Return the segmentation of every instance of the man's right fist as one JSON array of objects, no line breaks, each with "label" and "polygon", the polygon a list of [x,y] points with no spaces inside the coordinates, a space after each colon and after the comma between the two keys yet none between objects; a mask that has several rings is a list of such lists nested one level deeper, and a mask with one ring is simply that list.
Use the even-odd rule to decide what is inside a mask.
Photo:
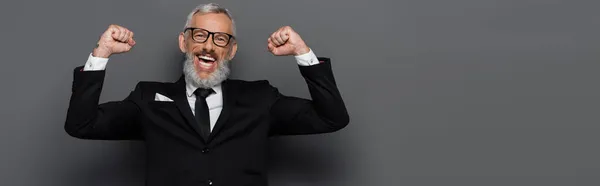
[{"label": "man's right fist", "polygon": [[97,44],[96,49],[95,47],[92,54],[94,57],[98,57],[107,58],[111,56],[109,55],[127,52],[136,44],[133,38],[134,33],[127,29],[123,27],[116,25],[110,25],[108,29],[102,34]]}]

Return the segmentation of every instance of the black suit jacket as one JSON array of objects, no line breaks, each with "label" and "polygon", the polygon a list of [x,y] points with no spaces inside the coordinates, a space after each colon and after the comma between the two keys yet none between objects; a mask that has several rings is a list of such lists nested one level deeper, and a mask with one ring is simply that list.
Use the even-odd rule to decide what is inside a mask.
[{"label": "black suit jacket", "polygon": [[[140,82],[125,100],[98,104],[105,74],[105,71],[82,71],[83,66],[75,68],[70,102],[65,125],[66,132],[73,137],[84,139],[113,140],[144,140],[147,154],[146,186],[192,186],[205,185],[228,186],[268,186],[266,159],[268,137],[278,135],[292,135],[325,133],[340,130],[348,124],[349,119],[344,103],[336,86],[329,58],[318,58],[323,63],[311,66],[298,66],[308,86],[312,100],[286,96],[281,94],[265,80],[258,81],[227,80],[222,83],[223,97],[223,109],[207,141],[202,138],[185,95],[185,81],[183,77],[173,83],[149,82]],[[157,92],[174,100],[174,102],[158,102],[153,100]]]}]

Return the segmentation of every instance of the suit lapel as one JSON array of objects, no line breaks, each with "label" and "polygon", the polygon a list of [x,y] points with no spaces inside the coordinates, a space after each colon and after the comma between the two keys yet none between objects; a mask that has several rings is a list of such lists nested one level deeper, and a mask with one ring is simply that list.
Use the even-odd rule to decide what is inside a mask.
[{"label": "suit lapel", "polygon": [[174,84],[173,83],[173,88],[168,89],[170,95],[173,95],[173,99],[179,110],[187,122],[187,123],[196,133],[198,138],[206,142],[202,137],[201,131],[197,123],[189,105],[187,98],[185,84],[185,80],[183,76]]},{"label": "suit lapel", "polygon": [[238,97],[237,93],[240,92],[236,89],[238,88],[235,84],[228,80],[224,81],[223,81],[222,85],[223,99],[223,107],[220,114],[218,119],[212,131],[209,136],[208,141],[209,142],[211,142],[219,133],[223,128],[227,121],[230,117],[235,105],[237,97]]}]

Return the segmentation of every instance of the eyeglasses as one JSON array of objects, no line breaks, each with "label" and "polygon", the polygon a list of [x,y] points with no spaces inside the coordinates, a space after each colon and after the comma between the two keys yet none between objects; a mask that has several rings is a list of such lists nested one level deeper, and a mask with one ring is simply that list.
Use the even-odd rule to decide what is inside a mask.
[{"label": "eyeglasses", "polygon": [[201,28],[197,28],[189,27],[184,30],[184,34],[188,29],[189,31],[190,29],[192,38],[195,42],[202,43],[206,42],[211,35],[213,36],[213,43],[218,46],[220,47],[224,47],[228,45],[229,44],[231,40],[236,39],[231,35],[227,33],[219,32],[211,32],[207,30]]}]

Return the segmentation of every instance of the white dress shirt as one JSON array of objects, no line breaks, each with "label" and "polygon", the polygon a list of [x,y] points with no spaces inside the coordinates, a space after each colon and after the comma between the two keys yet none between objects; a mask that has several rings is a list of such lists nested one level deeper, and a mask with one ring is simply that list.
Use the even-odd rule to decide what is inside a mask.
[{"label": "white dress shirt", "polygon": [[[206,100],[209,108],[210,124],[211,131],[212,131],[220,114],[223,107],[223,97],[221,85],[219,84],[212,88],[215,92],[207,97]],[[108,58],[93,57],[91,52],[83,69],[85,71],[92,71],[105,70],[108,60]],[[303,66],[308,66],[315,65],[320,63],[318,59],[311,49],[308,53],[296,56],[294,56],[298,65]],[[198,88],[190,83],[186,83],[186,94],[188,103],[193,114],[195,114],[195,105],[196,97],[193,92]]]}]

